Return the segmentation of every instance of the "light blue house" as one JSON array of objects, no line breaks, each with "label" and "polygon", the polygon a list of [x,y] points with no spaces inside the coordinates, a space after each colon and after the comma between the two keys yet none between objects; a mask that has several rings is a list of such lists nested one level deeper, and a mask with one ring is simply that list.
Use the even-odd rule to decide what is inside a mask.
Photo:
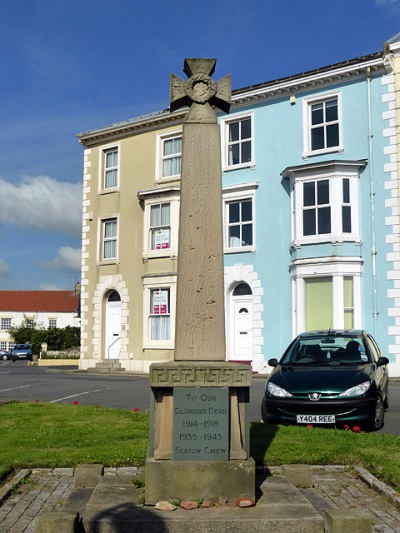
[{"label": "light blue house", "polygon": [[[367,328],[389,359],[391,376],[400,375],[400,269],[398,149],[395,97],[400,94],[400,83],[397,83],[400,42],[398,35],[387,43],[382,51],[327,67],[233,91],[231,113],[219,115],[222,147],[227,360],[251,363],[255,372],[269,372],[268,358],[279,357],[294,336],[307,329]],[[183,110],[169,114],[168,110],[78,135],[85,149],[83,218],[82,293],[82,368],[90,368],[107,359],[116,358],[125,369],[146,372],[152,362],[173,359],[176,284],[177,280],[179,191]]]},{"label": "light blue house", "polygon": [[281,355],[291,338],[304,330],[356,328],[368,329],[390,360],[391,375],[400,375],[400,331],[396,323],[400,308],[398,289],[399,269],[399,238],[397,157],[396,153],[394,59],[389,50],[370,55],[302,74],[238,90],[234,94],[234,104],[229,115],[220,117],[222,135],[224,204],[227,355],[230,360],[252,361],[253,368],[260,372],[267,371],[267,359]]}]

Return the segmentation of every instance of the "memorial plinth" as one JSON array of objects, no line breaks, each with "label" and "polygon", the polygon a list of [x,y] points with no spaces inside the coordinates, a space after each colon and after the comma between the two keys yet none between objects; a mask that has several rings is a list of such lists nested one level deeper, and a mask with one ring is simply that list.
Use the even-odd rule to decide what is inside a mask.
[{"label": "memorial plinth", "polygon": [[217,501],[221,497],[233,502],[242,497],[255,499],[255,464],[250,455],[249,416],[249,392],[252,380],[251,366],[233,363],[195,362],[154,363],[150,369],[151,398],[149,451],[146,463],[146,504],[154,504],[161,500],[208,499]]}]

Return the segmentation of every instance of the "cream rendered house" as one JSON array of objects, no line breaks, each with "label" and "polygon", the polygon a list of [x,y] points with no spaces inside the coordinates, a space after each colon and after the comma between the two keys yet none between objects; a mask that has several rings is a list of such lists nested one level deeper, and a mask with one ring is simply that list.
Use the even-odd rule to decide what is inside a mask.
[{"label": "cream rendered house", "polygon": [[91,132],[80,134],[79,138],[84,148],[83,231],[81,296],[82,330],[80,367],[85,370],[102,363],[111,365],[115,360],[123,368],[133,371],[146,372],[153,361],[173,360],[174,312],[176,288],[180,161],[181,157],[181,132],[182,112],[171,114],[167,111]]}]

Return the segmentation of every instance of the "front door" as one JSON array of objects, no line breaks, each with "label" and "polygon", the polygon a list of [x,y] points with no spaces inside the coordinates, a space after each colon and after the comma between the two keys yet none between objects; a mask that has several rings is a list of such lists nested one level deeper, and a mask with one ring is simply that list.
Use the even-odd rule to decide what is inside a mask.
[{"label": "front door", "polygon": [[120,335],[121,337],[121,303],[119,295],[116,291],[113,291],[108,298],[106,306],[106,331],[105,354],[105,359],[116,359],[119,357],[121,346]]},{"label": "front door", "polygon": [[252,302],[241,299],[234,302],[234,319],[235,323],[234,330],[234,355],[235,359],[251,358],[252,354],[252,332],[251,328],[252,322]]}]

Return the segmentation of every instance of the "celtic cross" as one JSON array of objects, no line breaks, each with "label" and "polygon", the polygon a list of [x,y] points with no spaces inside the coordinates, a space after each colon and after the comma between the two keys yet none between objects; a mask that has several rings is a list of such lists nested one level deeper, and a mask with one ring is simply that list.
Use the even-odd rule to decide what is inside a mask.
[{"label": "celtic cross", "polygon": [[217,82],[214,82],[211,77],[215,70],[216,59],[194,58],[186,58],[184,64],[184,73],[190,78],[185,81],[171,72],[170,81],[170,108],[171,112],[185,106],[192,107],[194,103],[196,106],[215,106],[227,113],[229,112],[231,96],[231,76],[227,75]]}]

